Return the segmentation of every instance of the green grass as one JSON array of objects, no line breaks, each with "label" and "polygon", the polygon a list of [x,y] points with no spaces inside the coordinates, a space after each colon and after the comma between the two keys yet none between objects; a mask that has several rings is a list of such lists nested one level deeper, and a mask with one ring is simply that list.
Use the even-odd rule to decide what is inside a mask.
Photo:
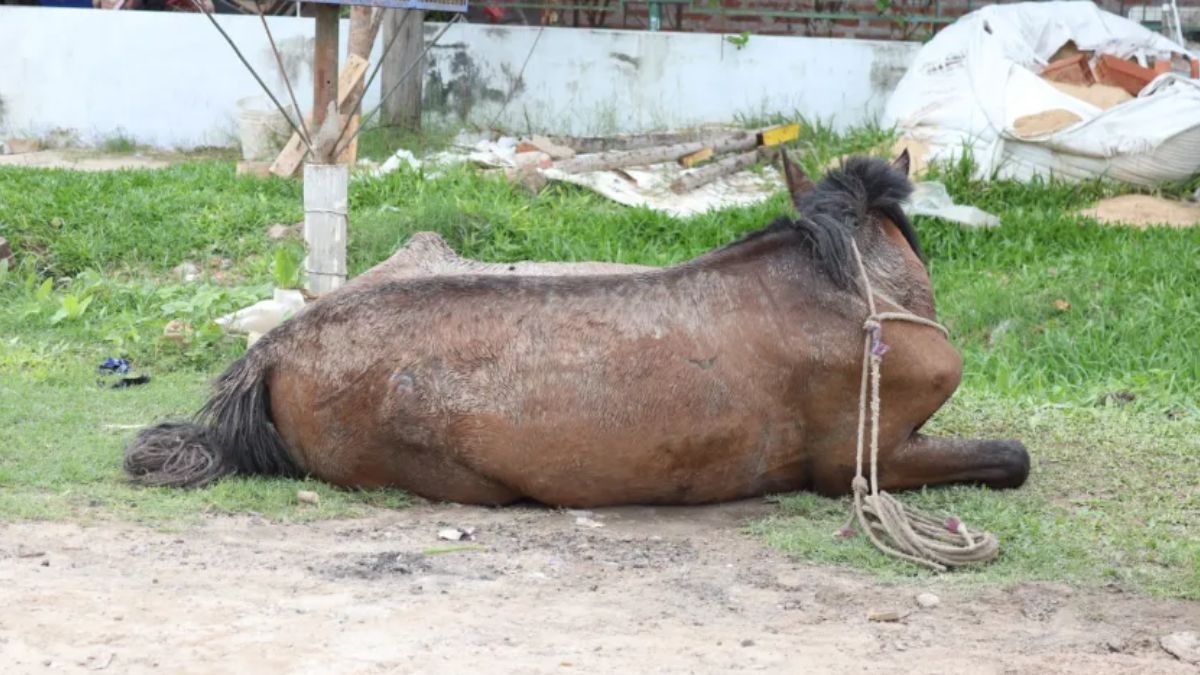
[{"label": "green grass", "polygon": [[[1200,441],[1200,361],[1194,351],[1200,340],[1200,230],[1101,228],[1074,211],[1118,189],[1106,184],[974,182],[963,165],[939,170],[955,199],[997,213],[1004,224],[995,230],[970,230],[928,218],[917,221],[934,279],[940,314],[965,356],[965,377],[959,393],[930,425],[938,432],[1024,439],[1035,458],[1031,483],[1017,492],[954,488],[907,494],[904,499],[931,511],[951,511],[1001,536],[1002,557],[991,566],[949,574],[946,583],[1051,578],[1082,583],[1116,582],[1163,595],[1200,598]],[[196,161],[161,170],[95,174],[23,169],[0,169],[0,233],[13,242],[20,265],[0,273],[0,461],[0,519],[124,517],[168,523],[206,513],[260,513],[272,518],[301,519],[354,515],[370,505],[401,505],[406,497],[394,491],[352,493],[294,480],[236,479],[199,491],[133,490],[120,477],[121,449],[137,425],[191,412],[204,400],[206,382],[244,349],[243,341],[221,335],[211,319],[269,294],[278,252],[292,247],[265,238],[270,224],[296,222],[302,216],[298,183],[235,177],[232,161]],[[352,182],[349,268],[356,274],[385,258],[417,230],[438,230],[462,255],[487,260],[601,260],[668,265],[717,246],[789,210],[783,193],[760,205],[679,221],[651,211],[620,206],[576,187],[553,185],[537,195],[461,166],[429,176],[404,169],[388,176]],[[830,538],[848,511],[846,502],[793,494],[782,498],[780,515],[754,525],[756,534],[805,560],[866,569],[888,580],[927,576],[872,551],[863,541]],[[845,136],[810,126],[793,151],[813,174],[835,156],[875,148],[890,138],[882,129],[864,129]],[[113,391],[96,386],[95,365],[109,355],[125,355],[155,379],[144,387]],[[380,131],[364,139],[363,153],[381,160],[408,138]],[[163,326],[174,319],[191,326],[189,343],[162,340]],[[201,280],[185,285],[170,270],[184,261],[201,268]],[[322,494],[319,507],[296,504],[295,491],[303,487]],[[436,148],[446,141],[431,134],[421,147]],[[1194,182],[1166,189],[1176,195],[1195,188]]]}]

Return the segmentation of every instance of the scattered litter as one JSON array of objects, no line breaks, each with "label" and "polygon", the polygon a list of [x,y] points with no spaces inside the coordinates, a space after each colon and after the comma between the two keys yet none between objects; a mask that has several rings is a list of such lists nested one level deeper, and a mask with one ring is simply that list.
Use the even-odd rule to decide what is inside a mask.
[{"label": "scattered litter", "polygon": [[399,149],[378,168],[371,172],[375,175],[382,175],[394,172],[405,164],[412,170],[417,171],[421,169],[423,163],[410,151],[403,148]]},{"label": "scattered litter", "polygon": [[27,550],[18,548],[17,558],[37,558],[45,556],[45,552],[40,550]]},{"label": "scattered litter", "polygon": [[604,527],[604,524],[589,517],[581,516],[575,519],[576,524],[583,527],[594,528],[599,528]]},{"label": "scattered litter", "polygon": [[937,595],[926,592],[917,595],[915,599],[918,606],[925,609],[931,609],[940,605],[940,599]]},{"label": "scattered litter", "polygon": [[320,497],[318,492],[301,490],[296,493],[297,501],[300,503],[314,505],[319,505],[320,501]]},{"label": "scattered litter", "polygon": [[1068,312],[1071,308],[1071,304],[1069,301],[1060,298],[1054,300],[1053,304],[1056,310],[1060,312]]},{"label": "scattered litter", "polygon": [[867,615],[868,620],[872,622],[898,622],[903,618],[903,614],[896,610],[870,610]]},{"label": "scattered litter", "polygon": [[304,295],[300,290],[288,289],[275,289],[272,299],[261,301],[250,306],[216,319],[215,323],[228,333],[251,334],[264,334],[285,321],[303,308],[305,303]]},{"label": "scattered litter", "polygon": [[13,266],[14,260],[14,256],[10,245],[6,238],[0,236],[0,264],[6,264],[10,270]]},{"label": "scattered litter", "polygon": [[[127,359],[109,357],[96,368],[98,373],[110,376],[128,374],[131,369],[131,365]],[[96,382],[98,386],[117,389],[140,385],[150,382],[150,375],[144,375],[122,377],[112,384],[107,384],[103,381]]]},{"label": "scattered litter", "polygon": [[981,180],[994,176],[1021,180],[1052,175],[1081,181],[1099,176],[1146,186],[1185,179],[1200,171],[1200,88],[1196,62],[1177,44],[1135,22],[1100,9],[1091,2],[1028,2],[984,7],[960,18],[925,44],[887,102],[882,124],[897,127],[903,136],[929,144],[929,161],[953,161],[969,151]]},{"label": "scattered litter", "polygon": [[124,431],[140,429],[145,427],[145,424],[104,424],[101,428],[105,430],[118,431]]},{"label": "scattered litter", "polygon": [[[421,166],[445,166],[466,162],[503,172],[510,179],[538,191],[549,179],[585,187],[623,205],[648,208],[678,217],[687,217],[718,209],[762,203],[785,185],[778,171],[768,166],[757,172],[744,169],[767,158],[762,154],[738,163],[733,156],[720,157],[722,152],[750,155],[760,149],[792,139],[799,133],[798,125],[785,125],[753,132],[749,130],[719,127],[692,131],[597,139],[554,139],[538,136],[521,139],[509,136],[496,137],[460,134],[450,149],[418,160],[408,150],[402,150],[369,174],[379,176],[395,170],[405,163],[414,168]],[[695,155],[706,148],[713,149],[712,162],[694,167],[681,166],[678,160]]]},{"label": "scattered litter", "polygon": [[118,389],[147,384],[151,381],[151,376],[143,374],[138,376],[128,377],[121,378],[108,387],[112,389]]},{"label": "scattered litter", "polygon": [[942,183],[936,182],[921,182],[916,184],[905,210],[909,215],[921,215],[935,217],[965,225],[973,228],[998,226],[1000,222],[998,217],[972,206],[955,204]]},{"label": "scattered litter", "polygon": [[1102,224],[1126,226],[1142,229],[1152,226],[1165,226],[1175,228],[1188,228],[1200,225],[1200,205],[1186,202],[1170,200],[1148,195],[1123,195],[1101,201],[1094,207],[1079,211],[1080,215],[1093,218]]},{"label": "scattered litter", "polygon": [[438,531],[438,538],[443,540],[452,541],[472,541],[474,537],[475,527],[469,527],[457,528],[453,527],[451,528],[444,528]]},{"label": "scattered litter", "polygon": [[98,366],[98,372],[109,374],[124,374],[129,372],[130,368],[130,364],[128,360],[124,358],[119,358],[109,357]]},{"label": "scattered litter", "polygon": [[1170,634],[1160,638],[1160,646],[1166,651],[1178,659],[1193,664],[1200,665],[1200,635],[1193,631],[1184,631]]}]

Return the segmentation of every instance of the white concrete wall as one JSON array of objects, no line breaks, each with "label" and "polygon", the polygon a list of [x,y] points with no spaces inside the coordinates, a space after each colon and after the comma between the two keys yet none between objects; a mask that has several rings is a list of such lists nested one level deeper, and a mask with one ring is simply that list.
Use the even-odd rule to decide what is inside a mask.
[{"label": "white concrete wall", "polygon": [[[754,36],[740,51],[717,35],[546,28],[498,124],[521,131],[596,133],[646,130],[731,120],[736,116],[795,112],[843,127],[873,119],[917,50],[917,44],[827,39]],[[85,143],[122,134],[149,145],[185,148],[236,142],[235,105],[240,98],[260,94],[256,83],[206,19],[196,14],[101,11],[0,6],[0,133],[42,136],[56,129],[74,130]],[[483,124],[493,121],[540,29],[462,24],[452,27],[431,52],[425,79],[428,112]],[[310,105],[312,20],[278,16],[268,19],[302,106]],[[223,15],[218,19],[282,101],[287,95],[257,17]],[[368,107],[379,99],[378,80],[366,98]],[[428,24],[425,33],[429,40],[441,26]]]}]

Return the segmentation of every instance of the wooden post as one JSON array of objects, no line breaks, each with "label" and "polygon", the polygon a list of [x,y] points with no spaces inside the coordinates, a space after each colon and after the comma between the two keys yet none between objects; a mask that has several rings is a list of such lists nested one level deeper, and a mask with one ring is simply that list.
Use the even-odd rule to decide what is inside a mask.
[{"label": "wooden post", "polygon": [[[313,69],[314,77],[314,86],[313,123],[310,129],[319,129],[325,120],[330,104],[335,102],[337,95],[338,54],[339,32],[339,6],[325,3],[313,3],[316,28]],[[330,163],[333,157],[317,157],[312,160],[321,163]]]},{"label": "wooden post", "polygon": [[[347,42],[347,58],[356,57],[368,60],[386,10],[362,6],[353,6],[351,11],[349,36]],[[338,163],[353,165],[357,159],[358,140],[355,136],[360,123],[361,104],[353,110],[346,111],[345,136],[351,140],[338,158]],[[350,91],[345,93],[339,91],[339,106],[344,94],[348,101],[360,99],[365,82],[360,78],[352,86]]]},{"label": "wooden post", "polygon": [[305,213],[304,228],[304,237],[308,250],[305,262],[308,289],[317,294],[327,293],[341,287],[347,279],[346,251],[348,216],[348,189],[349,167],[338,164],[306,164],[304,168],[304,183],[303,196]]},{"label": "wooden post", "polygon": [[[390,91],[413,62],[423,58],[424,42],[424,12],[420,10],[387,10],[388,16],[385,20],[383,41],[386,45],[397,30],[403,30],[392,49],[384,58],[381,75],[381,94]],[[417,65],[395,92],[383,101],[382,118],[384,125],[400,127],[412,131],[419,131],[422,99],[422,82],[424,75],[424,63]]]}]

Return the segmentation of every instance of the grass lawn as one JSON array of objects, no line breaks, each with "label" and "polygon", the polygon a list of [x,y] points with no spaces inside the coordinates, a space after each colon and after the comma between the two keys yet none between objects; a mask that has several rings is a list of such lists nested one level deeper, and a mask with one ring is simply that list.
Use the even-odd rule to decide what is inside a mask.
[{"label": "grass lawn", "polygon": [[[1200,292],[1200,231],[1106,229],[1074,215],[1075,210],[1117,190],[1111,185],[976,183],[962,166],[939,171],[956,199],[998,214],[1002,227],[978,232],[930,219],[917,220],[936,287],[940,315],[965,355],[965,377],[959,393],[931,424],[934,431],[1024,439],[1034,458],[1031,482],[1016,492],[953,487],[905,495],[906,501],[933,511],[948,510],[1002,537],[1001,559],[991,566],[950,575],[965,582],[1036,578],[1086,583],[1114,582],[1157,594],[1200,599]],[[133,489],[122,482],[121,453],[133,426],[193,412],[205,398],[206,382],[244,349],[243,341],[222,336],[210,320],[265,296],[298,244],[272,242],[265,235],[268,226],[302,219],[298,182],[235,177],[233,161],[206,160],[160,170],[86,174],[58,170],[0,169],[0,234],[12,241],[20,263],[0,279],[0,519],[128,517],[168,526],[207,513],[253,512],[288,520],[354,515],[373,505],[403,506],[406,496],[394,491],[354,493],[303,482],[323,495],[319,508],[295,504],[296,480],[233,479],[199,491]],[[763,205],[679,221],[650,211],[623,207],[575,187],[551,186],[537,196],[464,167],[431,179],[408,170],[352,183],[350,269],[357,274],[386,257],[415,230],[437,230],[463,255],[492,261],[589,259],[667,265],[716,247],[788,210],[783,193]],[[754,533],[803,559],[869,569],[887,579],[927,574],[878,555],[860,538],[844,542],[829,537],[848,514],[848,502],[802,494],[782,496],[780,515],[753,525]],[[882,135],[870,130],[839,137],[827,132],[806,133],[797,150],[812,173],[835,155],[874,147]],[[155,378],[146,386],[115,390],[97,387],[96,364],[119,354]],[[172,319],[195,328],[186,345],[162,339],[163,326]],[[186,261],[201,269],[201,280],[185,284],[171,270]]]}]

